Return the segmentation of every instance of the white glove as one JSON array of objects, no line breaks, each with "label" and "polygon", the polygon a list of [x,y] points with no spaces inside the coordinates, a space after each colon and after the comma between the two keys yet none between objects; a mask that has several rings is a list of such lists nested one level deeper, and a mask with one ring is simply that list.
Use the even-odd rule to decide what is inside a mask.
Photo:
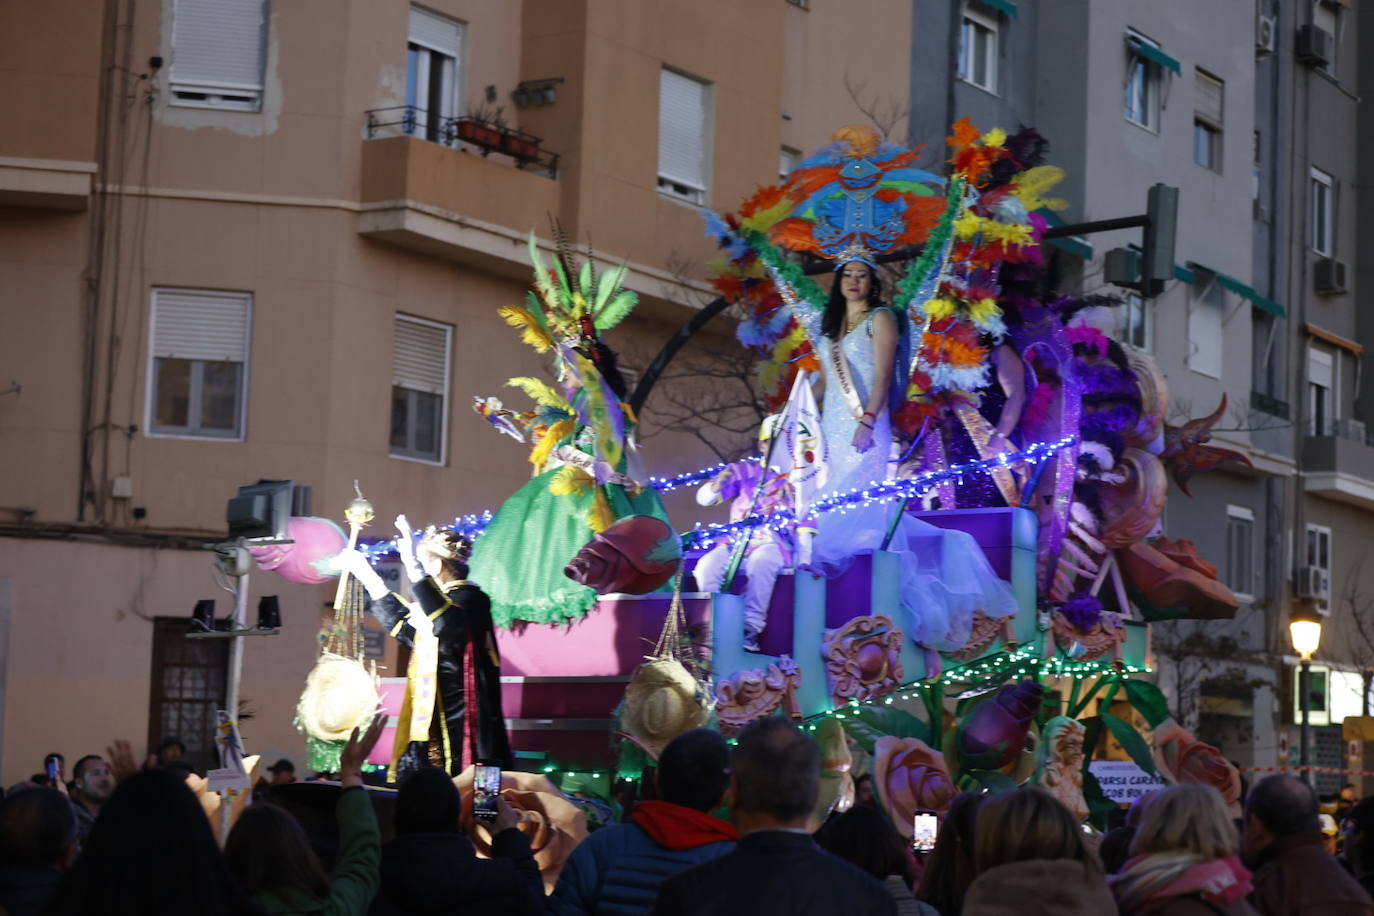
[{"label": "white glove", "polygon": [[406,517],[403,513],[395,518],[395,525],[399,534],[398,543],[398,550],[401,562],[408,578],[412,584],[417,584],[425,578],[426,574],[415,553],[415,542],[413,533]]},{"label": "white glove", "polygon": [[371,598],[377,601],[391,592],[365,556],[355,549],[347,549],[340,554],[338,558],[341,568],[351,574],[361,582]]}]

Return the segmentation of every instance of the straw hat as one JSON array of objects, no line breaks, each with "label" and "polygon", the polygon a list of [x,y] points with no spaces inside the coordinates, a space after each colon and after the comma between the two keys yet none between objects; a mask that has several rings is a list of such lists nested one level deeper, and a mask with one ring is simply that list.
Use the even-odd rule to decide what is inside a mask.
[{"label": "straw hat", "polygon": [[323,741],[343,742],[348,740],[353,729],[367,721],[377,709],[380,702],[374,676],[368,672],[360,661],[335,655],[326,654],[321,657],[310,673],[298,706],[298,717],[302,728],[310,736]]},{"label": "straw hat", "polygon": [[627,687],[621,715],[621,730],[639,743],[656,758],[671,740],[686,731],[704,726],[708,717],[707,697],[697,682],[679,660],[672,658],[654,658],[642,664],[635,670]]}]

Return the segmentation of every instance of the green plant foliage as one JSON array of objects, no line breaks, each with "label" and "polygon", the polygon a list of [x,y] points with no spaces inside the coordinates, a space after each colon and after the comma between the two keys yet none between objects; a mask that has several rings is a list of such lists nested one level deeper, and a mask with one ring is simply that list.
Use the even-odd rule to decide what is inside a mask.
[{"label": "green plant foliage", "polygon": [[1083,777],[1083,792],[1085,801],[1089,808],[1089,822],[1098,829],[1105,831],[1110,813],[1118,808],[1118,804],[1106,796],[1096,778],[1085,766]]},{"label": "green plant foliage", "polygon": [[1149,682],[1136,679],[1127,679],[1122,682],[1129,701],[1144,717],[1152,728],[1156,728],[1170,716],[1167,700],[1157,686]]},{"label": "green plant foliage", "polygon": [[1144,739],[1131,724],[1109,713],[1101,713],[1101,720],[1131,758],[1143,770],[1152,775],[1157,774],[1152,752]]},{"label": "green plant foliage", "polygon": [[972,769],[967,774],[992,793],[998,793],[1015,790],[1017,786],[1015,781],[1000,771],[990,770]]},{"label": "green plant foliage", "polygon": [[873,753],[877,739],[886,736],[902,738],[918,738],[927,744],[931,744],[931,730],[928,724],[910,713],[900,709],[883,706],[879,707],[866,707],[846,715],[842,721],[848,735],[868,753]]}]

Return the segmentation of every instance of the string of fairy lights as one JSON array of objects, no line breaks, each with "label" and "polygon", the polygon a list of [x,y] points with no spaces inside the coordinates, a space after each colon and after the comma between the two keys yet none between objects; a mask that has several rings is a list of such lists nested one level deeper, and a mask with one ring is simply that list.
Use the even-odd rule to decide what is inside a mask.
[{"label": "string of fairy lights", "polygon": [[[1076,441],[1074,436],[1066,436],[1054,442],[1036,443],[1021,451],[1004,453],[945,468],[928,470],[907,478],[893,479],[825,496],[811,505],[809,512],[814,515],[850,511],[862,506],[921,499],[943,485],[961,483],[968,475],[1000,467],[1037,464],[1053,456]],[[683,535],[683,549],[704,548],[743,532],[766,528],[779,532],[791,529],[796,523],[796,514],[790,510],[781,509],[765,514],[755,514],[730,522],[695,526]],[[710,481],[728,467],[726,462],[671,477],[650,477],[646,484],[661,494]],[[480,536],[493,517],[490,511],[456,517],[448,526],[471,539]],[[362,544],[358,549],[373,563],[397,552],[398,536]],[[756,456],[745,461],[758,464],[762,459]]]},{"label": "string of fairy lights", "polygon": [[[915,700],[937,687],[943,689],[957,686],[967,689],[990,688],[1010,678],[1072,677],[1077,680],[1095,677],[1109,678],[1108,682],[1123,681],[1133,674],[1152,673],[1153,668],[1103,659],[1088,661],[1072,661],[1060,657],[1042,658],[1031,645],[1006,650],[947,669],[937,677],[905,683],[883,694],[861,700],[853,698],[846,704],[803,719],[800,727],[813,733],[825,719],[832,718],[841,721],[858,718],[865,708],[892,706],[895,702]],[[603,777],[629,778],[616,775],[615,769],[589,770],[563,767],[547,761],[540,768],[540,772],[552,779],[564,778],[597,780]]]}]

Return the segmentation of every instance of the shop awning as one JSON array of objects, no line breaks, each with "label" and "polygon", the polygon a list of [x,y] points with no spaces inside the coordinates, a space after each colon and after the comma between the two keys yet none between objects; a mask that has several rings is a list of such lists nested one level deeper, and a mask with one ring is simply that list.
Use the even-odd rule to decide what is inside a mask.
[{"label": "shop awning", "polygon": [[979,4],[1014,19],[1018,17],[1018,11],[1014,0],[974,0]]},{"label": "shop awning", "polygon": [[1189,261],[1187,269],[1175,266],[1175,274],[1178,278],[1194,284],[1198,283],[1197,273],[1201,272],[1214,277],[1222,287],[1249,300],[1254,306],[1278,317],[1286,317],[1286,310],[1282,305],[1260,294],[1250,286],[1236,279],[1197,262]]},{"label": "shop awning", "polygon": [[1143,41],[1133,35],[1126,35],[1126,41],[1131,49],[1147,60],[1172,71],[1176,76],[1182,72],[1178,61],[1165,53],[1159,48]]},{"label": "shop awning", "polygon": [[[1092,245],[1080,237],[1061,237],[1047,240],[1048,244],[1084,260],[1091,260],[1094,254],[1094,250]],[[1054,211],[1046,207],[1040,207],[1033,212],[1042,217],[1050,228],[1056,228],[1066,224]]]}]

